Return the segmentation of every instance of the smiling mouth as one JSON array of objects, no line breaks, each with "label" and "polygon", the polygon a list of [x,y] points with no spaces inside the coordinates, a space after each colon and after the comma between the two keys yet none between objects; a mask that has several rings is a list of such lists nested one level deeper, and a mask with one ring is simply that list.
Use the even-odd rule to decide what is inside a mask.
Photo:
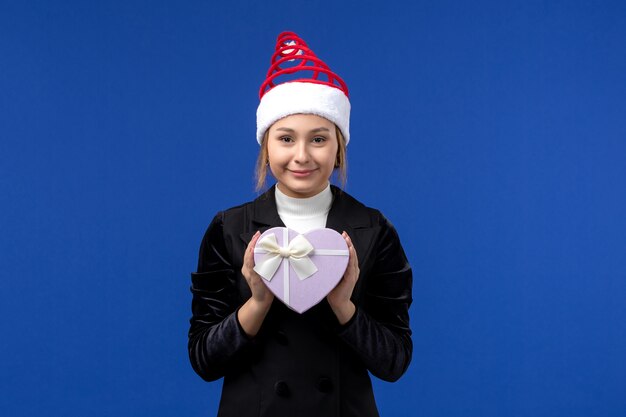
[{"label": "smiling mouth", "polygon": [[314,172],[316,170],[312,169],[310,170],[289,170],[294,176],[299,177],[304,177],[308,176]]}]

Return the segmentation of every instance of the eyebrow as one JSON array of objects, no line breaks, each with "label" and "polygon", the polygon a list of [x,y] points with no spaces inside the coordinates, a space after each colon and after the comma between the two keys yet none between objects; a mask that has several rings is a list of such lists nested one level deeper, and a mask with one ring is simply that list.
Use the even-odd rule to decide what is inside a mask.
[{"label": "eyebrow", "polygon": [[[327,132],[331,131],[327,128],[325,127],[318,127],[320,128],[313,129],[308,133],[316,133],[324,131]],[[278,131],[283,131],[292,133],[296,131],[295,130],[290,128],[285,127],[281,127],[276,129]]]}]

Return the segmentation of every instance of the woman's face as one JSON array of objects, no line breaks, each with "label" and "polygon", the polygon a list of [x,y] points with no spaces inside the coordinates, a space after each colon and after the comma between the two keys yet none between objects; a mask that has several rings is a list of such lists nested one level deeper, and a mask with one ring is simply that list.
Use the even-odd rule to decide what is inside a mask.
[{"label": "woman's face", "polygon": [[269,129],[267,146],[270,169],[277,181],[277,185],[282,192],[291,197],[304,198],[316,195],[326,187],[335,165],[338,149],[338,142],[334,124],[325,118],[309,114],[295,114],[276,121]]}]

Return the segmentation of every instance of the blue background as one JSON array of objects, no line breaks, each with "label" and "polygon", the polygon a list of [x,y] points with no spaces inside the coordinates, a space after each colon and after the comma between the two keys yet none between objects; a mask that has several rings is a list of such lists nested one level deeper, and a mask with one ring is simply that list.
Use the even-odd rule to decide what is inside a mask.
[{"label": "blue background", "polygon": [[340,2],[304,1],[247,2],[171,1],[44,2],[0,0],[0,332],[0,416],[214,416],[222,384],[203,382],[188,365],[186,347],[191,295],[189,273],[195,269],[201,236],[216,211],[254,198],[253,167],[258,149],[254,136],[258,89],[264,77],[278,32],[295,30],[349,84],[353,109],[347,191],[365,203],[382,210],[396,225],[414,270],[414,359],[406,375],[396,384],[374,381],[377,400],[384,416],[625,416],[626,408],[626,3],[618,1],[492,1]]}]

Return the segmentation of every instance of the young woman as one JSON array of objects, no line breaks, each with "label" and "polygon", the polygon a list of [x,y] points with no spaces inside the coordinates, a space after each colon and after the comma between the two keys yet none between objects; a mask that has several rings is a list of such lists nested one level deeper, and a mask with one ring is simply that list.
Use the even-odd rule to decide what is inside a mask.
[{"label": "young woman", "polygon": [[[224,377],[224,381],[218,416],[378,416],[368,372],[386,381],[395,381],[405,372],[411,360],[412,346],[408,309],[411,303],[412,273],[395,229],[379,211],[365,206],[329,182],[336,170],[345,181],[346,147],[349,141],[349,102],[346,84],[320,60],[296,34],[286,31],[279,36],[268,77],[261,89],[261,102],[257,111],[257,139],[261,147],[257,168],[258,184],[263,186],[268,167],[277,183],[254,201],[218,213],[210,224],[201,244],[197,272],[192,274],[192,314],[189,336],[189,358],[194,369],[204,380],[211,381]],[[261,232],[276,226],[287,227],[301,233],[324,227],[341,232],[349,249],[348,267],[341,281],[319,304],[302,314],[294,312],[273,296],[254,269],[253,249]],[[306,72],[314,76],[277,83],[282,75]]]}]

